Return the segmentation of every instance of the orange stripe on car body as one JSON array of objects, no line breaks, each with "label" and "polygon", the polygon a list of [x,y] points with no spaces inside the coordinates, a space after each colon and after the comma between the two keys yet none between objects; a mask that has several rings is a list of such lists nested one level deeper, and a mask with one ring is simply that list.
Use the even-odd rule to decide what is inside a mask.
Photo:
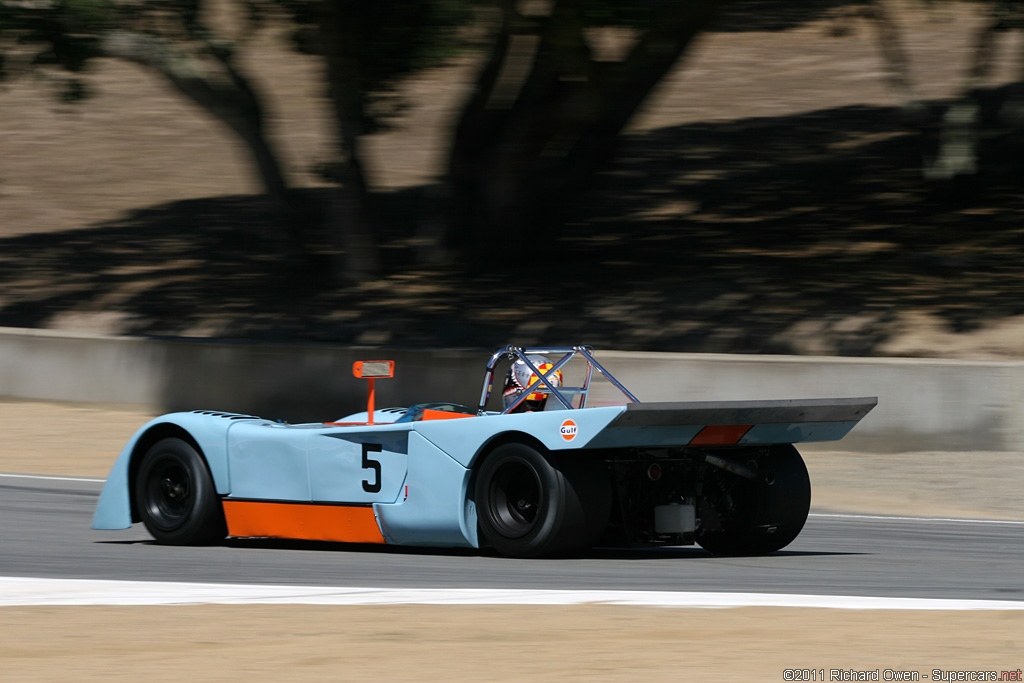
[{"label": "orange stripe on car body", "polygon": [[734,445],[751,429],[753,425],[709,425],[700,430],[687,445],[693,446]]},{"label": "orange stripe on car body", "polygon": [[373,508],[368,506],[320,505],[293,503],[242,501],[226,499],[223,504],[229,535],[239,537],[264,537],[322,541],[386,544],[377,523]]},{"label": "orange stripe on car body", "polygon": [[419,420],[434,420],[457,419],[462,418],[475,417],[475,414],[467,413],[460,413],[442,410],[424,409],[418,419]]}]

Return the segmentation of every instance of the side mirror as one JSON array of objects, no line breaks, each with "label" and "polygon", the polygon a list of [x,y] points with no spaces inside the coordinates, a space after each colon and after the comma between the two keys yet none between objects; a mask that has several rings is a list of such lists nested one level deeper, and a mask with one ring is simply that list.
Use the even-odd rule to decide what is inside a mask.
[{"label": "side mirror", "polygon": [[328,422],[323,424],[340,426],[361,425],[374,425],[375,397],[375,379],[394,378],[395,361],[386,360],[384,361],[356,361],[353,365],[353,375],[357,378],[367,379],[368,383],[367,414],[368,418],[366,423],[354,423]]},{"label": "side mirror", "polygon": [[356,361],[353,365],[353,375],[358,378],[374,379],[379,378],[393,378],[395,362],[387,360],[385,361]]},{"label": "side mirror", "polygon": [[368,403],[367,407],[368,419],[367,425],[374,425],[373,421],[375,406],[375,379],[382,378],[393,378],[394,374],[394,361],[387,360],[385,361],[356,361],[353,365],[353,373],[355,377],[368,379]]}]

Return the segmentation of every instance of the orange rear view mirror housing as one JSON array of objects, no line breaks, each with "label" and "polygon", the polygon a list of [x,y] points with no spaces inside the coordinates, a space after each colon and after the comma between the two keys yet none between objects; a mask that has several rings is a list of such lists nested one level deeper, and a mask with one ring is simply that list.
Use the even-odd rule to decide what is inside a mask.
[{"label": "orange rear view mirror housing", "polygon": [[353,375],[358,378],[368,379],[368,394],[367,405],[368,425],[374,425],[375,379],[393,378],[395,362],[390,360],[379,360],[375,361],[356,361],[353,365]]},{"label": "orange rear view mirror housing", "polygon": [[395,362],[387,359],[382,361],[356,361],[353,365],[353,375],[358,378],[374,379],[379,378],[393,378]]}]

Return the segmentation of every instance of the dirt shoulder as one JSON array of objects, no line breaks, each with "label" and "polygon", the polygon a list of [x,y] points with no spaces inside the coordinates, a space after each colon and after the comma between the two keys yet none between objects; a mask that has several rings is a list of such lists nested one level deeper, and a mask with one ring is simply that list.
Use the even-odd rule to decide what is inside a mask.
[{"label": "dirt shoulder", "polygon": [[238,606],[14,608],[0,609],[0,653],[6,678],[19,681],[92,680],[119,681],[138,680],[144,671],[146,680],[278,680],[669,681],[786,681],[785,669],[823,669],[829,681],[831,669],[880,670],[914,671],[931,677],[934,670],[1017,670],[1021,665],[1020,634],[1024,628],[1024,612],[918,612],[748,608],[713,610],[648,609],[595,605],[568,607],[457,606],[443,607],[402,606],[358,607]]},{"label": "dirt shoulder", "polygon": [[85,405],[39,402],[0,401],[0,472],[7,473],[90,477],[105,478],[121,450],[135,431],[154,416],[144,411],[128,408],[101,408]]}]

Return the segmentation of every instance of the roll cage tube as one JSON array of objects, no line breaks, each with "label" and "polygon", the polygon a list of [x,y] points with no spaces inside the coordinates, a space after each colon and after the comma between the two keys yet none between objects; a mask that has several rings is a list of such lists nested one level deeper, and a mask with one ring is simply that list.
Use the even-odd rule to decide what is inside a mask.
[{"label": "roll cage tube", "polygon": [[[487,365],[478,413],[484,414],[487,403],[492,393],[495,367],[501,359],[506,357],[511,361],[522,360],[538,379],[523,391],[513,403],[503,409],[502,414],[508,414],[521,404],[527,396],[538,391],[552,395],[567,409],[575,409],[570,398],[565,394],[577,394],[581,397],[579,407],[585,409],[594,368],[633,402],[641,402],[593,358],[593,347],[587,346],[526,348],[510,345],[495,352]],[[582,356],[587,362],[587,368],[582,387],[555,387],[547,378],[578,355]],[[540,372],[526,356],[533,355],[564,354],[546,374]]]}]

